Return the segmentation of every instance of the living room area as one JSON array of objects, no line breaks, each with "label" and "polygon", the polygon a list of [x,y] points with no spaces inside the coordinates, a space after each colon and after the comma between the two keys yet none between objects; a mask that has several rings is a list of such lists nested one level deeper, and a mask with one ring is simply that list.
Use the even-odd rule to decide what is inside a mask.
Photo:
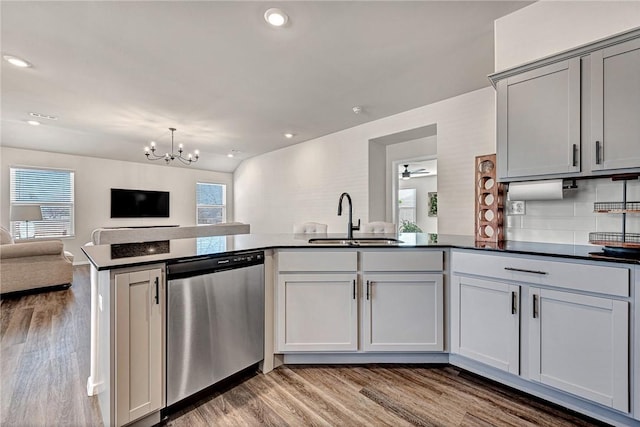
[{"label": "living room area", "polygon": [[[219,186],[222,193],[222,205],[216,207],[220,212],[218,218],[225,222],[233,222],[233,173],[211,171],[184,167],[168,167],[163,164],[148,164],[6,147],[1,147],[0,172],[4,178],[1,183],[0,217],[4,219],[1,225],[10,231],[15,241],[23,242],[29,239],[58,239],[63,242],[64,250],[73,255],[74,266],[89,263],[80,248],[91,241],[93,231],[100,228],[167,226],[194,226],[200,223],[211,223],[207,218],[198,219],[197,186],[207,184]],[[60,223],[59,218],[47,217],[46,209],[42,210],[43,221],[29,221],[28,232],[25,221],[10,222],[12,205],[31,205],[44,203],[33,201],[10,200],[14,186],[11,177],[11,169],[16,169],[60,172],[68,176],[66,185],[71,192],[63,202],[58,193],[51,195],[54,199],[47,203],[56,206],[67,204],[66,226],[51,226],[50,223]],[[111,189],[131,189],[168,192],[170,199],[168,217],[111,218]],[[38,193],[37,185],[32,193]],[[43,175],[46,179],[50,179],[50,175]]]},{"label": "living room area", "polygon": [[[207,223],[233,220],[233,197],[232,174],[157,164],[145,164],[6,147],[0,147],[1,186],[0,215],[3,220],[0,273],[2,297],[0,301],[2,397],[0,406],[3,422],[9,425],[95,425],[100,419],[97,400],[86,394],[86,376],[89,371],[91,274],[89,264],[80,247],[95,241],[124,238],[143,240],[139,233],[159,231],[160,238],[167,234],[209,232]],[[111,193],[112,189],[130,189],[162,192],[170,196],[168,217],[142,218],[111,218]],[[215,190],[215,202],[201,196],[209,186]],[[248,225],[231,225],[225,228],[248,230]]]}]

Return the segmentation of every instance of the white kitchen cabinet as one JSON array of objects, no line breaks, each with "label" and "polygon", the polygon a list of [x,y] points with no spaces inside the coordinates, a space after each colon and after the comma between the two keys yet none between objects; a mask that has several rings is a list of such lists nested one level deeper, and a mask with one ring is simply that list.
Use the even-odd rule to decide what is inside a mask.
[{"label": "white kitchen cabinet", "polygon": [[528,308],[523,314],[529,316],[529,379],[542,383],[624,412],[629,412],[629,302],[562,291],[531,287],[529,291]]},{"label": "white kitchen cabinet", "polygon": [[451,334],[453,352],[513,374],[519,374],[520,319],[519,311],[520,307],[520,286],[507,284],[501,282],[454,275],[452,279]]},{"label": "white kitchen cabinet", "polygon": [[364,301],[363,324],[364,339],[363,344],[365,351],[443,351],[443,279],[441,274],[410,273],[368,274],[363,275],[365,288],[362,296]]},{"label": "white kitchen cabinet", "polygon": [[303,352],[313,353],[326,352],[418,352],[443,350],[443,251],[408,251],[404,250],[382,251],[373,249],[368,251],[344,250],[286,250],[278,252],[278,272],[276,304],[276,351],[284,353]]},{"label": "white kitchen cabinet", "polygon": [[276,352],[335,352],[356,351],[358,347],[358,303],[357,252],[352,250],[284,250],[277,253],[278,274],[276,293]]},{"label": "white kitchen cabinet", "polygon": [[580,171],[580,120],[581,106],[580,91],[581,85],[580,58],[573,58],[537,68],[500,80],[497,84],[497,171],[499,180],[508,180],[517,178],[576,173]]},{"label": "white kitchen cabinet", "polygon": [[[556,258],[490,254],[473,251],[454,251],[452,255],[451,320],[451,352],[513,374],[519,374],[526,380],[559,390],[626,413],[630,411],[629,399],[630,315],[630,269],[625,266],[598,263],[586,264],[560,261]],[[522,305],[517,307],[518,291],[522,296]]]},{"label": "white kitchen cabinet", "polygon": [[278,279],[277,300],[277,351],[283,352],[298,351],[313,351],[317,352],[334,351],[355,351],[358,347],[358,318],[357,279],[355,273],[326,273],[280,274]]},{"label": "white kitchen cabinet", "polygon": [[362,314],[363,350],[384,352],[388,351],[407,352],[442,351],[444,347],[443,330],[443,251],[434,251],[371,250],[361,252],[361,263],[363,282],[363,288],[361,299],[363,306]]},{"label": "white kitchen cabinet", "polygon": [[592,170],[613,170],[631,168],[640,168],[640,97],[640,39],[635,39],[591,53],[591,137],[590,146]]},{"label": "white kitchen cabinet", "polygon": [[636,30],[523,65],[490,76],[497,90],[497,174],[500,181],[598,176],[606,176],[616,173],[635,173],[640,171],[640,96],[640,33]]},{"label": "white kitchen cabinet", "polygon": [[163,365],[164,343],[163,339],[164,287],[161,268],[114,274],[115,284],[115,417],[117,426],[122,426],[159,410],[163,405]]}]

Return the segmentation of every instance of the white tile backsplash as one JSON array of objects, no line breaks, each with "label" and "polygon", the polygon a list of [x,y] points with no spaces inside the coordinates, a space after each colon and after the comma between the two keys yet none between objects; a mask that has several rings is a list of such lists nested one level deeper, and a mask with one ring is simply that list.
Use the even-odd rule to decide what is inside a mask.
[{"label": "white tile backsplash", "polygon": [[557,243],[565,243],[572,242],[574,238],[574,231],[543,230],[537,229],[508,229],[506,234],[507,236],[507,240],[512,240],[534,242]]},{"label": "white tile backsplash", "polygon": [[[622,182],[613,182],[609,180],[604,182],[598,183],[596,191],[596,201],[602,202],[617,201],[621,201],[623,196],[623,186]],[[628,185],[628,189],[632,186]]]},{"label": "white tile backsplash", "polygon": [[569,203],[565,200],[552,200],[548,201],[526,201],[525,217],[529,218],[532,217],[547,218],[552,217],[572,217],[574,214],[574,209],[573,204]]},{"label": "white tile backsplash", "polygon": [[594,205],[593,207],[593,202],[574,202],[573,205],[574,213],[572,214],[576,217],[593,217],[594,213],[593,211]]},{"label": "white tile backsplash", "polygon": [[506,218],[506,227],[507,229],[512,228],[522,228],[522,215],[507,215]]},{"label": "white tile backsplash", "polygon": [[525,215],[523,218],[522,228],[529,229],[563,230],[570,230],[593,231],[596,226],[596,219],[592,217],[577,217],[573,216],[553,217],[530,217]]},{"label": "white tile backsplash", "polygon": [[[622,214],[593,213],[593,203],[597,201],[622,201],[623,191],[623,181],[613,181],[607,177],[598,179],[578,180],[578,190],[565,190],[563,200],[537,201],[526,201],[526,214],[522,216],[507,216],[505,236],[509,240],[589,245],[588,238],[589,232],[620,232],[622,228]],[[627,201],[640,201],[640,180],[627,181]],[[627,232],[640,233],[640,214],[627,214]]]}]

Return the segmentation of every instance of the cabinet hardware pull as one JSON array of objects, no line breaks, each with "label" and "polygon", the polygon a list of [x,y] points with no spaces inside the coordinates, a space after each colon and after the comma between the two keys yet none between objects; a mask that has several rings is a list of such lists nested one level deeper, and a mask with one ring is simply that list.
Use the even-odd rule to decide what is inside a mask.
[{"label": "cabinet hardware pull", "polygon": [[533,317],[534,319],[538,317],[538,296],[535,294],[533,294],[533,299],[532,297],[533,303]]},{"label": "cabinet hardware pull", "polygon": [[600,141],[596,141],[595,144],[596,155],[596,159],[595,163],[598,165],[599,165],[601,161],[600,154]]},{"label": "cabinet hardware pull", "polygon": [[371,281],[367,280],[366,285],[366,299],[369,300],[370,298],[370,282]]},{"label": "cabinet hardware pull", "polygon": [[155,303],[158,304],[159,304],[159,279],[157,276],[155,279]]},{"label": "cabinet hardware pull", "polygon": [[575,167],[577,166],[577,145],[575,144],[573,144],[572,149],[572,166]]},{"label": "cabinet hardware pull", "polygon": [[543,271],[533,270],[521,269],[517,268],[505,267],[504,269],[508,271],[520,272],[536,274],[545,275],[549,274],[548,273]]},{"label": "cabinet hardware pull", "polygon": [[356,297],[356,281],[357,280],[353,279],[353,298],[355,301]]},{"label": "cabinet hardware pull", "polygon": [[511,304],[512,302],[511,310],[512,314],[517,314],[517,293],[514,291],[512,291],[512,297]]}]

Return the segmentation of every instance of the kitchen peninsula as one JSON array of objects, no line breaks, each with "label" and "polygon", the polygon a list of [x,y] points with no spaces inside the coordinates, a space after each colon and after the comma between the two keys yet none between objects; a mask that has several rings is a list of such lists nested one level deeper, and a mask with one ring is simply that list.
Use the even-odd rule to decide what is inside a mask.
[{"label": "kitchen peninsula", "polygon": [[[97,347],[95,381],[105,424],[157,423],[166,405],[165,351],[167,263],[227,257],[232,260],[257,252],[264,257],[264,359],[260,367],[265,374],[281,363],[449,363],[598,419],[615,424],[632,425],[640,419],[639,315],[640,260],[618,260],[597,255],[598,247],[504,241],[500,248],[477,245],[472,237],[406,233],[398,236],[400,244],[309,244],[310,235],[256,234],[206,237],[129,245],[100,245],[84,248],[97,278],[99,334],[92,338]],[[149,367],[136,382],[118,371],[129,364]],[[137,334],[122,344],[118,331]],[[125,312],[121,304],[130,301]],[[343,235],[322,236],[340,239]],[[129,291],[134,282],[139,289]]]}]

